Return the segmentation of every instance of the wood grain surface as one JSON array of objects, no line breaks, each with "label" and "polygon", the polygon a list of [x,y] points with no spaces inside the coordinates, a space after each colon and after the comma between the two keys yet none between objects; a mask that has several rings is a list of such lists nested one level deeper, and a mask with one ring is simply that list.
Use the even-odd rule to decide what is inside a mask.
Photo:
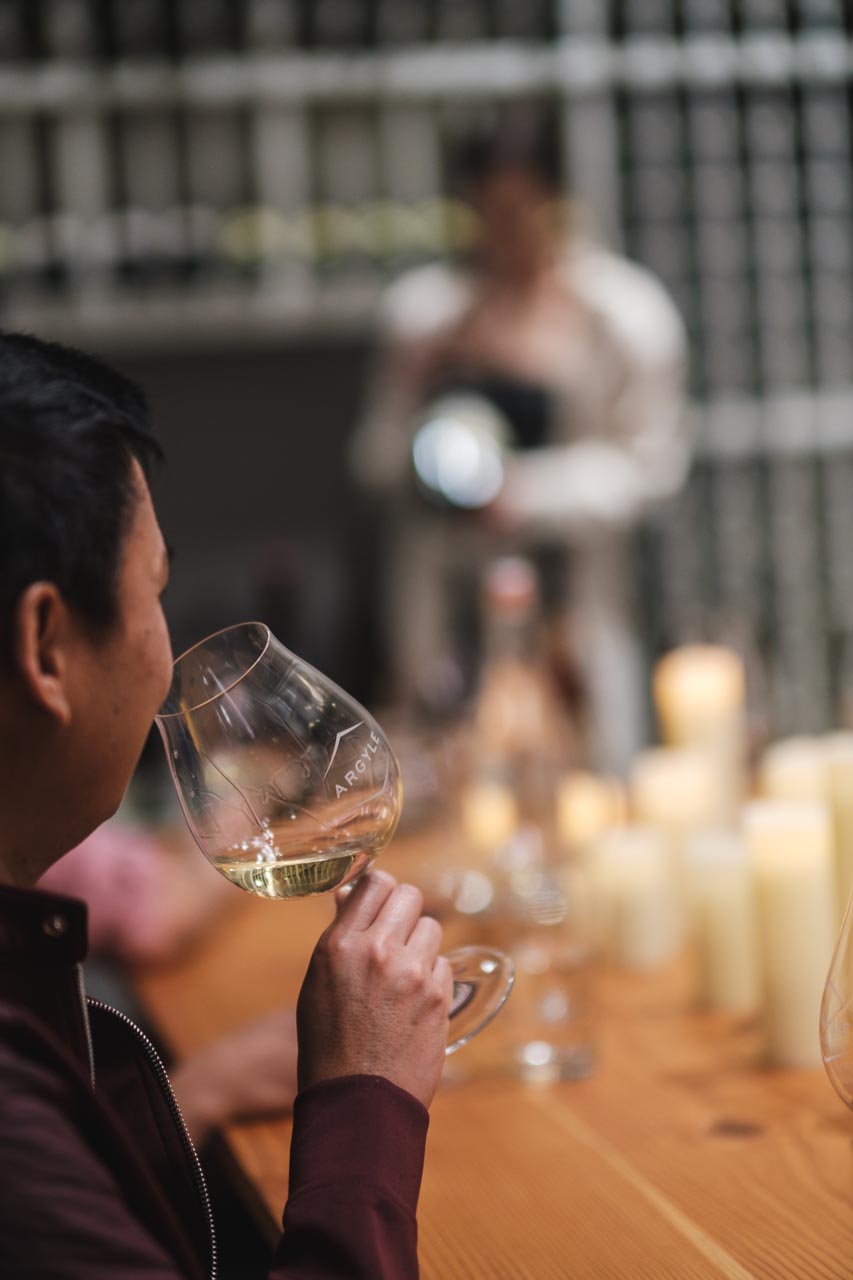
[{"label": "wood grain surface", "polygon": [[[760,1029],[754,1024],[690,1011],[688,970],[683,964],[653,978],[601,973],[594,978],[598,1066],[588,1080],[536,1086],[500,1077],[490,1066],[489,1037],[499,1034],[498,1023],[448,1062],[447,1079],[433,1106],[419,1219],[422,1280],[610,1280],[706,1280],[838,1280],[853,1276],[853,1119],[834,1095],[822,1071],[773,1073],[760,1067]],[[235,905],[205,941],[180,962],[136,975],[136,988],[162,1036],[180,1057],[280,1002],[294,1001],[315,939],[331,914],[323,898],[293,903],[264,902],[235,894]],[[225,1137],[256,1211],[274,1231],[287,1193],[289,1121],[281,1120],[230,1127]]]}]

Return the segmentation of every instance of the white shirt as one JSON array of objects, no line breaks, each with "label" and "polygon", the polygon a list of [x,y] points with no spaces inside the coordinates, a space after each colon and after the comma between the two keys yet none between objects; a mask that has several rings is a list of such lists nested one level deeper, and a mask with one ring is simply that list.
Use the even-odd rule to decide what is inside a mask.
[{"label": "white shirt", "polygon": [[[685,477],[689,458],[685,417],[686,339],[680,316],[658,281],[642,268],[596,246],[583,243],[570,248],[559,267],[583,318],[578,332],[542,351],[543,381],[554,391],[559,407],[551,443],[538,449],[514,453],[508,461],[506,493],[501,498],[512,517],[529,531],[558,532],[583,542],[585,534],[631,525],[654,504],[676,491]],[[412,389],[381,356],[365,415],[352,443],[352,463],[357,477],[368,487],[389,492],[406,482],[417,415]],[[474,301],[476,284],[466,273],[436,263],[404,275],[387,290],[379,317],[386,351],[433,339],[456,325]]]}]

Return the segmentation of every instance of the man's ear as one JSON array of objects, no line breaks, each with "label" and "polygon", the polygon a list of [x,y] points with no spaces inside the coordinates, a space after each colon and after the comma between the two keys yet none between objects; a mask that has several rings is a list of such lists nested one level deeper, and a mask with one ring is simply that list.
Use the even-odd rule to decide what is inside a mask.
[{"label": "man's ear", "polygon": [[49,582],[41,581],[30,584],[19,597],[15,611],[13,639],[13,663],[31,701],[64,728],[71,721],[71,705],[67,695],[68,653],[71,620],[68,609],[56,585]]}]

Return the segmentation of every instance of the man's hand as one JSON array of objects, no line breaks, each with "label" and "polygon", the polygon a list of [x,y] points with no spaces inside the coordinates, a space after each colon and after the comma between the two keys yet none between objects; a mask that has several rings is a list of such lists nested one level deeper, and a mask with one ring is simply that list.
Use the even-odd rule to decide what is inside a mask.
[{"label": "man's hand", "polygon": [[338,914],[315,948],[297,1005],[299,1089],[325,1079],[354,1074],[372,1074],[386,1078],[429,1106],[436,1090],[444,1061],[453,978],[449,962],[439,955],[441,928],[435,920],[421,916],[423,901],[420,891],[411,885],[397,885],[393,877],[381,870],[363,878],[346,898],[339,898]]}]

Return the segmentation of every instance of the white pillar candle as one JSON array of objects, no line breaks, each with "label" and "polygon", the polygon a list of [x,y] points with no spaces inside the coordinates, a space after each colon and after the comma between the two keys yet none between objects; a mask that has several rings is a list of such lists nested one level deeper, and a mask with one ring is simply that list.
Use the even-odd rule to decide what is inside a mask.
[{"label": "white pillar candle", "polygon": [[844,911],[853,890],[853,733],[846,732],[829,735],[826,740],[826,790],[832,816],[837,898],[839,917]]},{"label": "white pillar candle", "polygon": [[691,748],[672,748],[668,746],[658,746],[647,751],[641,751],[631,768],[629,783],[631,811],[638,820],[680,832],[691,831],[698,827],[716,826],[725,821],[726,807],[720,788],[720,777],[712,757]]},{"label": "white pillar candle", "polygon": [[685,839],[690,832],[725,822],[725,806],[721,802],[718,773],[714,760],[705,753],[691,749],[657,748],[639,754],[632,768],[629,784],[632,815],[638,823],[658,827],[665,834],[669,855],[670,872],[680,908],[681,932],[683,937],[686,925],[685,912],[683,855]]},{"label": "white pillar candle", "polygon": [[764,753],[759,768],[759,789],[764,796],[782,800],[820,802],[827,799],[827,750],[823,739],[803,735],[780,740],[770,745]]},{"label": "white pillar candle", "polygon": [[733,822],[745,792],[745,680],[743,664],[736,652],[723,646],[691,645],[672,650],[657,663],[653,678],[653,695],[662,738],[666,745],[701,749],[714,760],[718,776],[722,821]]},{"label": "white pillar candle", "polygon": [[557,796],[557,819],[560,838],[569,849],[584,850],[600,835],[613,827],[622,825],[625,821],[626,803],[624,788],[619,780],[578,771],[567,776],[560,783]]},{"label": "white pillar candle", "polygon": [[592,930],[597,948],[607,960],[631,969],[652,969],[668,961],[676,951],[678,938],[666,841],[658,830],[634,826],[611,830],[595,843],[590,865],[590,893],[592,909]]},{"label": "white pillar candle", "polygon": [[743,829],[754,877],[759,948],[762,966],[768,1059],[777,1066],[813,1067],[821,1062],[818,1025],[822,993],[834,945],[835,915],[829,812],[823,804],[774,800],[761,800],[743,808]]},{"label": "white pillar candle", "polygon": [[727,829],[710,829],[688,836],[685,851],[687,890],[696,958],[696,992],[698,1004],[708,1008],[731,1013],[743,1013],[758,1009],[761,998],[753,894],[750,870],[742,835]]},{"label": "white pillar candle", "polygon": [[717,774],[712,761],[703,753],[694,749],[654,748],[638,754],[631,770],[629,784],[632,812],[639,821],[681,833],[714,824],[720,816],[720,797]]}]

